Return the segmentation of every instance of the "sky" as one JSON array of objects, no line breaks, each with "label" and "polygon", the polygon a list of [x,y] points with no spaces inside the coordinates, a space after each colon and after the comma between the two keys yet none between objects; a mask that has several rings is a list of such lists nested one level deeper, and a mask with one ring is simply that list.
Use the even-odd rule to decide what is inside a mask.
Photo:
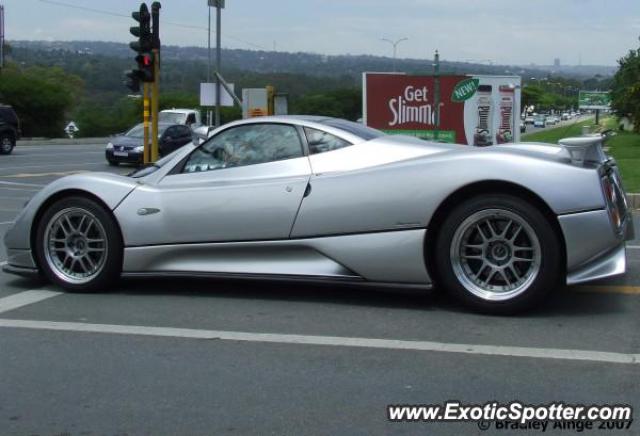
[{"label": "sky", "polygon": [[[392,45],[380,38],[395,40],[409,38],[397,45],[398,58],[430,59],[437,48],[444,60],[505,64],[527,64],[550,65],[556,57],[564,64],[612,65],[630,49],[640,47],[640,0],[321,0],[227,0],[222,15],[222,46],[228,48],[259,49],[295,52],[300,51],[332,55],[351,54],[392,55]],[[134,22],[129,13],[139,7],[140,0],[0,0],[5,7],[6,40],[91,40],[127,42],[133,39],[127,30]],[[207,46],[208,0],[163,0],[161,14],[161,38],[163,44],[186,46]]]}]

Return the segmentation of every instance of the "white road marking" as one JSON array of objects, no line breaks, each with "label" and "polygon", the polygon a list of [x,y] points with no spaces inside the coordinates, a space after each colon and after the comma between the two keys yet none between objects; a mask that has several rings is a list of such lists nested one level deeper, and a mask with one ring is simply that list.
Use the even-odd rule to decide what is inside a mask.
[{"label": "white road marking", "polygon": [[12,224],[15,222],[13,221],[6,221],[4,222],[0,222],[0,225],[7,225]]},{"label": "white road marking", "polygon": [[30,290],[0,298],[0,313],[2,313],[16,309],[24,306],[42,301],[56,296],[61,294],[61,292],[50,291],[46,290]]},{"label": "white road marking", "polygon": [[40,188],[46,186],[42,184],[25,183],[21,182],[1,181],[0,180],[0,185],[22,186],[27,186],[36,187]]},{"label": "white road marking", "polygon": [[0,262],[0,266],[3,266],[7,264],[8,263],[5,259],[5,261]]},{"label": "white road marking", "polygon": [[626,248],[629,249],[640,249],[640,246],[634,245],[627,245]]},{"label": "white road marking", "polygon": [[518,357],[627,364],[640,364],[640,354],[630,354],[599,351],[507,346],[446,343],[439,342],[347,337],[319,336],[241,332],[127,325],[93,324],[87,323],[0,319],[0,327],[75,332],[132,335],[178,338],[232,341],[344,347],[356,347],[395,350],[424,351],[468,354],[477,355]]}]

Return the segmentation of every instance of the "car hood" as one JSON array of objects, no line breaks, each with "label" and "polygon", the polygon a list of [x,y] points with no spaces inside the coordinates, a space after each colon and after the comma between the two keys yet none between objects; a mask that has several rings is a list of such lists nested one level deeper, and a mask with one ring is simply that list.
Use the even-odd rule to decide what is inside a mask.
[{"label": "car hood", "polygon": [[141,145],[143,144],[143,140],[142,138],[138,138],[125,136],[118,136],[109,141],[115,146],[136,146]]}]

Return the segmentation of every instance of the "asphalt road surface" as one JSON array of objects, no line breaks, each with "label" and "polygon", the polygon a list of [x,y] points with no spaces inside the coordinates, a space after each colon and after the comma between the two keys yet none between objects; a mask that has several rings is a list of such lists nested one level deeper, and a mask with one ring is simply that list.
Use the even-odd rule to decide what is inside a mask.
[{"label": "asphalt road surface", "polygon": [[[536,127],[532,124],[526,124],[526,131],[520,135],[526,135],[542,131],[560,127],[567,126],[578,123],[584,123],[584,125],[593,125],[594,115],[589,114],[587,115],[583,115],[579,117],[568,120],[561,121],[555,125],[548,125],[544,127]],[[588,124],[587,121],[592,121]],[[523,139],[526,141],[526,137]]]},{"label": "asphalt road surface", "polygon": [[[556,289],[547,304],[531,314],[514,317],[492,317],[467,312],[437,294],[331,286],[189,279],[125,281],[105,294],[66,294],[49,284],[0,273],[0,435],[98,435],[339,434],[352,435],[391,434],[526,434],[530,431],[480,430],[476,423],[388,422],[387,404],[439,404],[449,400],[478,404],[492,401],[540,404],[552,402],[591,404],[617,403],[640,407],[640,240],[628,246],[628,275],[587,286]],[[104,159],[102,146],[22,146],[9,156],[0,156],[0,233],[4,233],[26,200],[50,180],[79,171],[130,172],[130,167],[109,168]],[[640,419],[627,430],[592,430],[586,434],[640,434]],[[573,434],[569,431],[546,430],[547,434]]]}]

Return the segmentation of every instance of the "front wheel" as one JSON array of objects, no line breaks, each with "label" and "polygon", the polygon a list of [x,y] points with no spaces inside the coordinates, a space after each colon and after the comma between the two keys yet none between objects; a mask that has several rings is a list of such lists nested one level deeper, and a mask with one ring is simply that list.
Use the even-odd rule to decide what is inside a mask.
[{"label": "front wheel", "polygon": [[531,308],[559,283],[563,269],[561,265],[561,244],[546,217],[528,202],[510,195],[493,194],[471,199],[459,205],[449,214],[441,228],[436,242],[435,261],[439,282],[453,297],[473,308],[490,313],[511,313]]},{"label": "front wheel", "polygon": [[0,154],[10,154],[12,151],[15,145],[13,138],[9,135],[5,134],[1,134],[3,135],[0,135]]},{"label": "front wheel", "polygon": [[123,246],[118,226],[111,214],[95,201],[82,197],[67,197],[56,202],[47,209],[38,223],[35,244],[35,252],[39,267],[45,276],[52,282],[70,291],[81,292],[105,290],[121,273]]}]

